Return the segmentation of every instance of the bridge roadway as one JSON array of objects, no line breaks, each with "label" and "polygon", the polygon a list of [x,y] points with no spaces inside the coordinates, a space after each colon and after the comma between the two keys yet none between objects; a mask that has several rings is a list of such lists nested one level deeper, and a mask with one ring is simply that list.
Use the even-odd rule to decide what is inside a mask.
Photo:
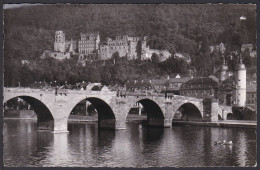
[{"label": "bridge roadway", "polygon": [[51,89],[12,88],[4,88],[4,96],[3,101],[4,103],[11,99],[18,97],[29,103],[35,111],[37,115],[37,125],[39,130],[50,130],[55,132],[67,132],[68,117],[75,106],[80,102],[85,99],[94,105],[98,112],[98,126],[101,128],[126,129],[126,118],[129,111],[137,102],[141,103],[147,112],[147,121],[148,125],[155,126],[171,127],[173,118],[178,109],[199,118],[211,121],[217,121],[219,109],[221,109],[216,101],[210,101],[211,108],[209,112],[206,112],[203,108],[203,100],[191,97],[175,95],[165,97],[165,95],[156,93],[152,94],[146,94],[126,93],[126,95],[120,95],[115,91],[111,91],[107,88],[102,89],[101,91],[81,90],[58,90],[57,94],[55,94],[55,90]]}]

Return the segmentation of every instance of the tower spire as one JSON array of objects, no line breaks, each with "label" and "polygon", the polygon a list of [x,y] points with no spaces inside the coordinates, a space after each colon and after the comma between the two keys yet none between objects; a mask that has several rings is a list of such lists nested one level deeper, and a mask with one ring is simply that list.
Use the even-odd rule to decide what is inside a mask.
[{"label": "tower spire", "polygon": [[226,61],[224,56],[222,56],[222,61],[223,65],[226,65]]},{"label": "tower spire", "polygon": [[242,64],[243,63],[241,54],[240,53],[239,59],[239,63]]}]

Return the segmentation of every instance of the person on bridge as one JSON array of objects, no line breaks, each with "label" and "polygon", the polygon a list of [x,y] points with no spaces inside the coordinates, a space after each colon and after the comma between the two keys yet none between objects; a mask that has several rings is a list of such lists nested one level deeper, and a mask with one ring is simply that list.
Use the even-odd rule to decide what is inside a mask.
[{"label": "person on bridge", "polygon": [[55,94],[57,97],[58,86],[56,86],[55,89]]}]

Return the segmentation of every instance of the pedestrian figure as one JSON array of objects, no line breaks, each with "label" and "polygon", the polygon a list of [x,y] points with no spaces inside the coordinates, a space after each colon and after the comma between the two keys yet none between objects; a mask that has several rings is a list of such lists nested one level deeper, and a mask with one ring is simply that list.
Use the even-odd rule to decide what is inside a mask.
[{"label": "pedestrian figure", "polygon": [[57,97],[57,92],[58,88],[56,85],[55,90],[55,94]]}]

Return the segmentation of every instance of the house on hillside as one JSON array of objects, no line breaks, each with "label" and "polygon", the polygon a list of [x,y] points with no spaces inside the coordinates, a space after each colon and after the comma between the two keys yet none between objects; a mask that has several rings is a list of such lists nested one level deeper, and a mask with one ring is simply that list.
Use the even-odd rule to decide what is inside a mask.
[{"label": "house on hillside", "polygon": [[174,56],[174,58],[179,59],[184,59],[189,65],[191,62],[191,58],[189,54],[185,53],[175,53]]},{"label": "house on hillside", "polygon": [[246,87],[246,106],[247,106],[255,110],[257,109],[257,93],[256,95],[257,87],[257,83],[254,81],[250,81],[252,82],[247,82]]},{"label": "house on hillside", "polygon": [[216,53],[221,52],[223,55],[226,49],[224,44],[222,43],[218,44],[220,45],[214,45],[216,46],[213,45],[209,46],[210,53],[214,53],[212,52]]},{"label": "house on hillside", "polygon": [[250,51],[248,52],[252,52],[253,48],[253,45],[251,44],[243,44],[241,47],[241,51],[243,52],[247,49]]}]

